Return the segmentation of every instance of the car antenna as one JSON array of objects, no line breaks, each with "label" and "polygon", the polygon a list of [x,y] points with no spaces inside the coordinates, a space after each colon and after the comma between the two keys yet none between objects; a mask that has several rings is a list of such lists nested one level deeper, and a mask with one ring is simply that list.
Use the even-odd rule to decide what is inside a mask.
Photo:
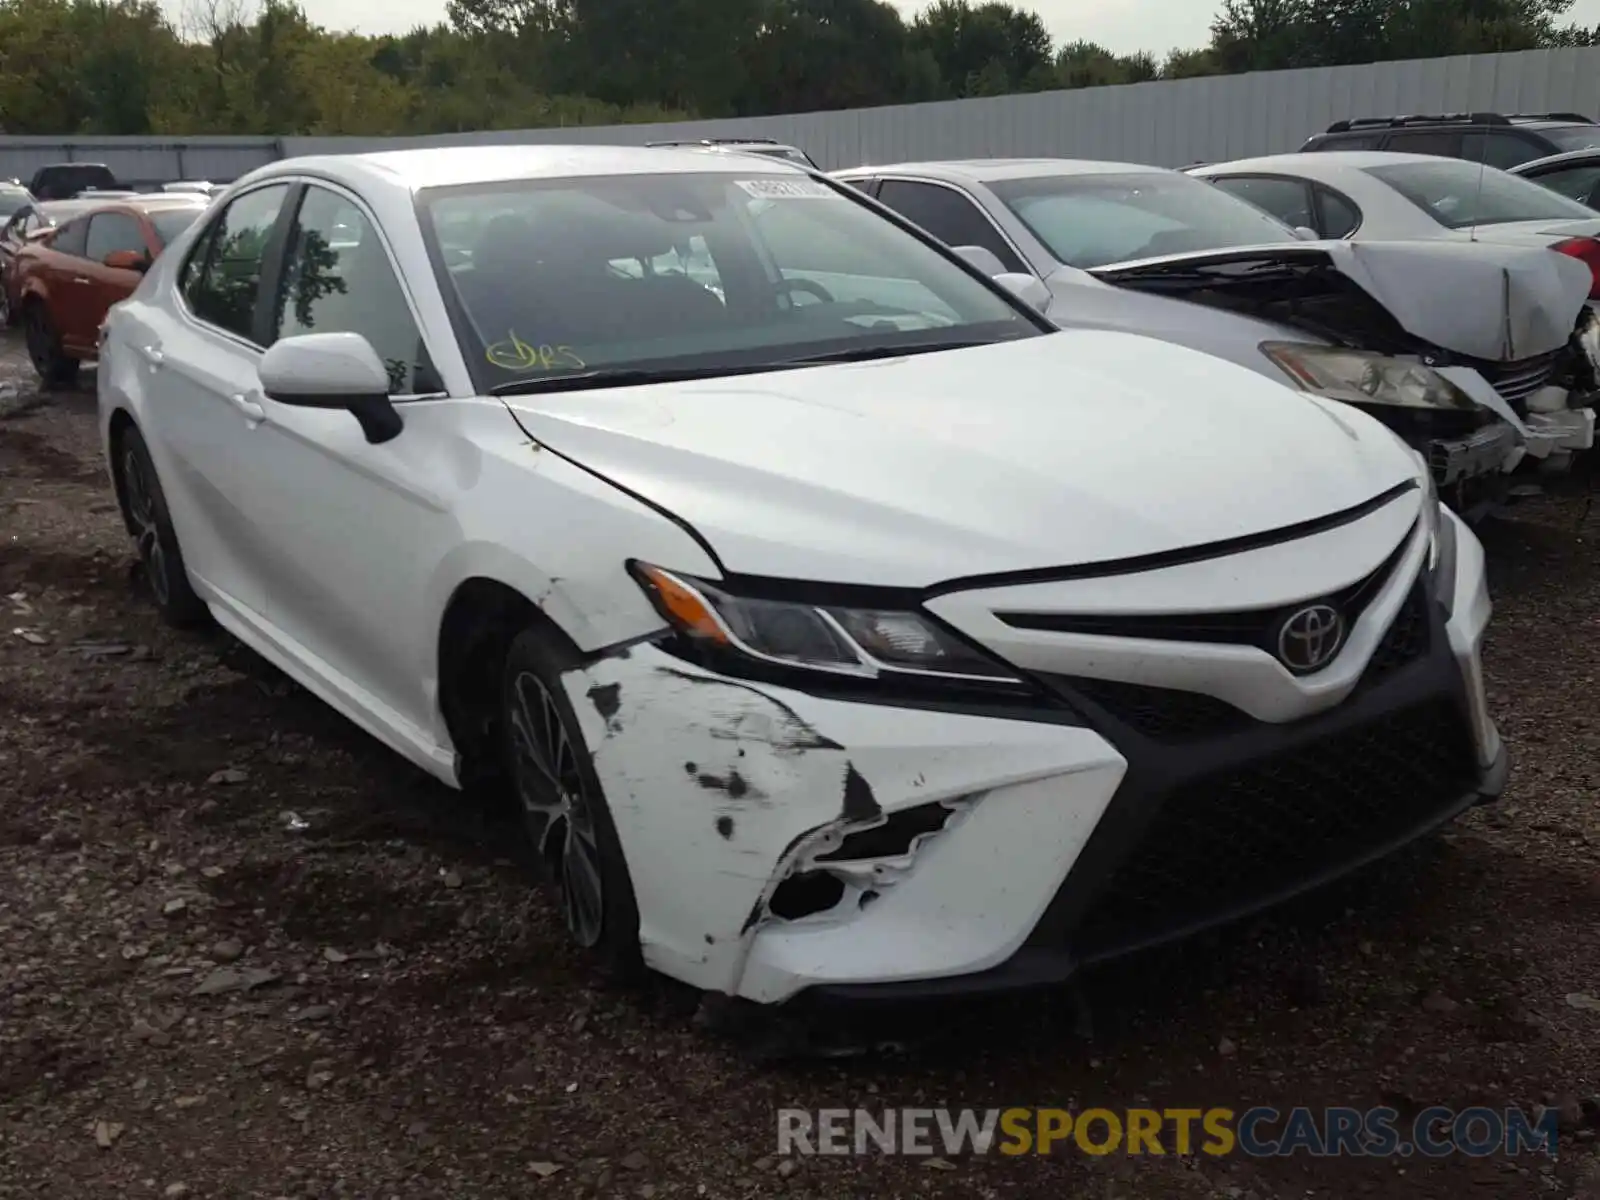
[{"label": "car antenna", "polygon": [[1471,224],[1469,231],[1469,241],[1477,242],[1477,229],[1487,166],[1487,156],[1488,134],[1486,132],[1480,135],[1480,159],[1478,164],[1479,168],[1475,194],[1472,207]]}]

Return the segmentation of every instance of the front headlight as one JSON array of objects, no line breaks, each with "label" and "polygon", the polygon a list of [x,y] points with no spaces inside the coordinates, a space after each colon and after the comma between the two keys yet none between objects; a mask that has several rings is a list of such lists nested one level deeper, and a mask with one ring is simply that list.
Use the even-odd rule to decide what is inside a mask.
[{"label": "front headlight", "polygon": [[1479,406],[1470,396],[1427,365],[1370,352],[1310,344],[1265,341],[1259,349],[1305,391],[1347,403],[1384,405],[1413,408],[1471,410]]},{"label": "front headlight", "polygon": [[684,639],[713,654],[731,654],[771,667],[803,670],[859,679],[945,680],[960,683],[1027,686],[1012,672],[920,615],[911,611],[827,606],[737,596],[703,581],[635,561],[629,568],[660,614]]}]

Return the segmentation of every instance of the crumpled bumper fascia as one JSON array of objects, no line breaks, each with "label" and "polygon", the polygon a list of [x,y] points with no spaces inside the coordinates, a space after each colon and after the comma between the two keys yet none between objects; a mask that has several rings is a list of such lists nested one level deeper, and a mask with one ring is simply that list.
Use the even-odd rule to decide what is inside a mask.
[{"label": "crumpled bumper fascia", "polygon": [[[1121,781],[1127,763],[1102,737],[1080,725],[837,700],[721,677],[645,643],[576,669],[565,680],[608,799],[639,906],[641,946],[648,966],[696,987],[772,1004],[818,984],[887,983],[984,971],[1010,958],[1031,932]],[[838,847],[844,836],[880,825],[895,814],[930,804],[949,808],[949,822],[905,854],[837,866],[849,879],[842,901],[826,912],[788,921],[773,915],[768,905],[780,883]]]}]

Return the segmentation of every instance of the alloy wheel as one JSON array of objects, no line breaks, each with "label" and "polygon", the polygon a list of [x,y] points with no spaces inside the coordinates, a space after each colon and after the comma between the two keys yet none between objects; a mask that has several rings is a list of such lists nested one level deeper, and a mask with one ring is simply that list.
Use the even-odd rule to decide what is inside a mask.
[{"label": "alloy wheel", "polygon": [[158,603],[164,606],[168,603],[170,592],[165,554],[160,534],[152,484],[142,456],[131,449],[124,454],[123,469],[124,486],[138,554]]},{"label": "alloy wheel", "polygon": [[600,851],[594,817],[596,802],[584,780],[575,747],[560,710],[544,681],[530,672],[520,672],[513,681],[509,716],[510,736],[515,755],[516,786],[539,857],[551,868],[559,890],[562,913],[569,933],[580,946],[590,949],[599,943],[603,934],[604,890]]}]

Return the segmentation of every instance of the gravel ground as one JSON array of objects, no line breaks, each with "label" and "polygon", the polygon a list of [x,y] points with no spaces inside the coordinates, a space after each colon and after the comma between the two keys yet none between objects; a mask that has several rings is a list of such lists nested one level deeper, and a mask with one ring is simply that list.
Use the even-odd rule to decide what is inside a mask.
[{"label": "gravel ground", "polygon": [[[845,1062],[761,1063],[693,1021],[694,1002],[666,985],[627,995],[604,991],[563,943],[550,907],[527,887],[506,815],[465,805],[219,634],[178,636],[159,624],[142,593],[102,470],[88,389],[31,405],[31,379],[14,341],[1,345],[0,502],[0,1126],[0,1195],[422,1198],[564,1196],[1166,1198],[1600,1196],[1600,1015],[1583,998],[1600,995],[1597,780],[1600,577],[1592,551],[1597,527],[1578,488],[1528,502],[1488,533],[1498,609],[1489,663],[1497,712],[1517,759],[1508,798],[1427,845],[1265,921],[1089,977],[1090,1039],[1060,995],[881,1018],[912,1050]],[[1559,1156],[1436,1160],[988,1157],[936,1163],[890,1158],[773,1160],[777,1107],[1060,1106],[1555,1105],[1564,1112]]]}]

